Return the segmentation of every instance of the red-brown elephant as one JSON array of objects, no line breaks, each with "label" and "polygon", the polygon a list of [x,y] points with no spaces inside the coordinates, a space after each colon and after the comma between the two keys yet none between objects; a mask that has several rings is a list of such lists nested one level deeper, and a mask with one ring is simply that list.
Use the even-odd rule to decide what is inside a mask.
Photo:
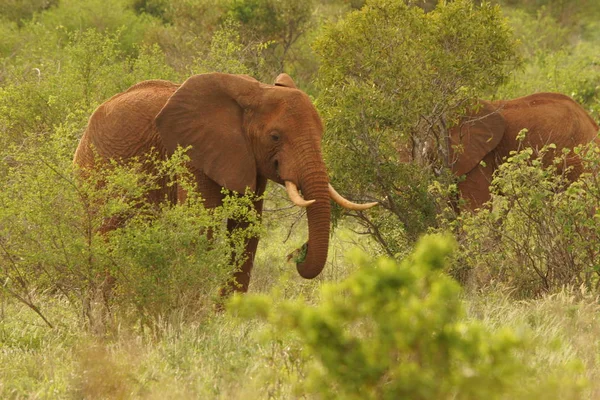
[{"label": "red-brown elephant", "polygon": [[[95,153],[102,159],[126,160],[149,153],[154,148],[161,156],[169,156],[178,146],[189,147],[190,165],[206,207],[217,207],[223,200],[222,187],[243,194],[247,188],[262,196],[268,179],[286,186],[289,196],[295,204],[307,207],[309,233],[305,261],[296,264],[299,274],[306,279],[314,278],[322,271],[327,257],[330,228],[330,197],[348,208],[366,209],[375,203],[357,205],[340,197],[330,185],[321,152],[322,123],[315,108],[306,94],[296,88],[292,78],[282,73],[273,85],[263,84],[248,76],[217,73],[194,75],[180,85],[160,80],[142,82],[111,98],[97,108],[93,115],[75,153],[74,162],[82,168],[94,168]],[[235,282],[221,292],[228,293],[231,289],[246,292],[248,285],[259,238],[248,240],[246,248],[247,259],[235,276]],[[166,188],[155,194],[155,202],[167,195],[177,196]],[[256,201],[255,206],[260,214],[262,208],[262,201]],[[237,221],[229,221],[228,225],[230,229],[237,225]]]},{"label": "red-brown elephant", "polygon": [[[516,99],[491,102],[479,101],[479,110],[464,117],[458,126],[450,130],[450,161],[454,175],[466,177],[458,185],[461,197],[466,200],[468,208],[472,210],[479,208],[490,199],[489,187],[493,173],[511,152],[521,147],[529,147],[536,149],[553,142],[557,147],[545,157],[550,161],[554,154],[561,154],[564,148],[572,149],[576,146],[594,141],[600,144],[598,137],[598,126],[581,106],[568,96],[556,93],[538,93]],[[571,152],[566,158],[566,166],[572,167],[569,179],[575,179],[582,171],[581,159]],[[522,144],[517,140],[517,136],[524,127],[528,131]]]}]

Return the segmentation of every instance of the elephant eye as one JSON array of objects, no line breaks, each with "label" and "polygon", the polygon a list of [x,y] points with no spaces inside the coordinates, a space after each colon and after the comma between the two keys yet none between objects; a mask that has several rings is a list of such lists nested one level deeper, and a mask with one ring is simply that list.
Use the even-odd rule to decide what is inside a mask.
[{"label": "elephant eye", "polygon": [[271,133],[271,138],[274,142],[278,142],[280,139],[280,135],[276,133]]}]

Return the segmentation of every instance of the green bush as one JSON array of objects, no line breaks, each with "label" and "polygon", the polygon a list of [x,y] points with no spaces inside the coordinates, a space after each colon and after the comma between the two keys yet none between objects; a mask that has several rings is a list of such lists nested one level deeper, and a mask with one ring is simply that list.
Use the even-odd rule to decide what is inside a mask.
[{"label": "green bush", "polygon": [[[119,48],[120,34],[103,34],[93,30],[69,34],[69,39],[57,53],[39,54],[28,60],[29,67],[17,66],[10,67],[7,72],[8,82],[0,89],[0,146],[5,151],[10,144],[22,145],[30,136],[47,135],[56,127],[67,124],[73,129],[79,130],[78,135],[84,130],[88,117],[100,103],[115,94],[142,80],[155,78],[168,79],[176,79],[177,75],[166,63],[164,55],[156,46],[139,49],[138,57],[126,56]],[[74,141],[71,148],[73,152],[76,145]]]},{"label": "green bush", "polygon": [[22,26],[26,20],[30,19],[36,13],[54,7],[58,4],[58,0],[5,0],[0,5],[0,18],[3,17]]},{"label": "green bush", "polygon": [[247,74],[253,76],[259,75],[261,71],[261,65],[264,61],[260,56],[263,46],[259,44],[252,46],[244,46],[241,39],[239,31],[239,24],[231,20],[227,20],[215,31],[210,42],[210,46],[207,51],[194,57],[193,67],[189,68],[191,74],[206,73],[216,71],[235,74]]},{"label": "green bush", "polygon": [[528,12],[532,14],[542,14],[554,19],[571,32],[568,32],[574,36],[588,33],[594,29],[594,25],[589,23],[595,22],[600,14],[600,9],[596,0],[498,0],[500,4],[520,9]]},{"label": "green bush", "polygon": [[557,92],[566,94],[572,97],[597,118],[600,114],[600,71],[598,67],[600,63],[598,40],[588,35],[582,35],[580,31],[584,28],[594,32],[598,31],[587,18],[596,13],[600,13],[600,7],[594,5],[595,11],[591,10],[591,4],[586,4],[578,10],[579,3],[567,1],[563,3],[554,3],[554,11],[560,11],[560,6],[564,6],[564,12],[570,8],[587,17],[578,19],[575,26],[560,21],[555,13],[546,8],[538,8],[535,13],[528,13],[523,9],[505,9],[505,13],[509,19],[521,44],[520,51],[524,61],[523,68],[516,70],[509,80],[496,92],[496,98],[507,99],[527,95],[538,92]]},{"label": "green bush", "polygon": [[[130,10],[117,16],[113,13],[128,7],[128,2],[112,1],[110,9],[98,8],[99,2],[91,0],[84,2],[61,2],[57,8],[39,13],[20,28],[11,25],[7,28],[15,37],[0,39],[11,55],[4,59],[0,90],[0,183],[3,208],[0,212],[0,240],[5,247],[0,254],[4,289],[43,316],[38,294],[49,291],[65,296],[78,314],[84,314],[90,324],[100,323],[97,310],[104,308],[101,297],[107,287],[107,273],[116,278],[115,300],[122,310],[134,310],[133,317],[151,325],[175,315],[189,315],[205,310],[217,286],[223,283],[240,260],[229,262],[231,253],[242,254],[239,247],[243,236],[257,234],[254,229],[227,236],[222,221],[230,216],[254,218],[246,203],[230,200],[221,210],[206,212],[197,197],[191,196],[187,204],[157,208],[145,203],[143,193],[173,173],[164,168],[161,177],[140,175],[136,171],[140,165],[113,168],[91,179],[87,184],[78,183],[72,172],[72,158],[79,139],[93,110],[104,100],[144,79],[181,80],[181,75],[168,65],[165,53],[156,45],[132,44],[130,35],[145,30],[147,18],[137,16]],[[248,72],[243,62],[233,59],[242,53],[232,30],[226,27],[215,38],[200,66],[203,70],[224,69],[239,73]],[[127,224],[99,238],[96,232],[109,221],[125,220]],[[62,21],[71,11],[81,19],[78,26]],[[210,244],[204,239],[207,231],[214,231],[216,241]],[[140,43],[141,35],[133,40]]]},{"label": "green bush", "polygon": [[131,7],[131,0],[61,0],[58,7],[53,8],[37,15],[32,22],[45,26],[50,30],[59,27],[64,28],[63,40],[67,34],[84,31],[91,29],[101,33],[109,34],[121,31],[120,50],[128,54],[134,55],[137,47],[146,43],[146,34],[158,26],[159,20],[147,14],[137,15]]},{"label": "green bush", "polygon": [[[320,304],[312,306],[301,300],[282,302],[266,295],[237,297],[230,302],[232,310],[245,317],[266,319],[284,338],[293,333],[310,360],[304,369],[308,379],[297,386],[298,394],[314,393],[320,398],[393,399],[401,398],[422,399],[437,399],[526,398],[539,389],[526,384],[530,367],[520,361],[519,355],[527,349],[525,337],[508,329],[489,331],[479,322],[466,320],[458,284],[442,273],[455,246],[454,240],[444,236],[428,236],[418,243],[413,254],[400,263],[388,258],[371,259],[363,254],[354,253],[352,260],[359,265],[359,270],[349,278],[339,284],[328,284],[322,287]],[[564,383],[570,388],[578,385],[573,375],[568,375],[572,380]],[[542,378],[541,384],[550,383]]]},{"label": "green bush", "polygon": [[447,130],[453,120],[466,106],[470,100],[503,83],[517,60],[514,38],[499,8],[485,3],[476,7],[472,1],[441,2],[429,13],[405,1],[371,0],[359,11],[349,13],[339,22],[325,27],[314,48],[321,57],[319,81],[322,88],[317,104],[326,122],[327,134],[324,139],[324,150],[335,186],[355,198],[371,198],[380,201],[380,208],[358,216],[359,220],[390,255],[404,253],[428,226],[434,225],[438,204],[427,188],[436,180],[449,184],[452,178],[445,169],[448,165]]},{"label": "green bush", "polygon": [[461,237],[460,261],[453,273],[465,280],[472,279],[480,286],[488,285],[493,282],[507,285],[515,289],[517,297],[528,297],[547,292],[552,293],[565,286],[582,287],[596,293],[600,287],[600,223],[600,186],[598,171],[600,163],[600,149],[593,144],[577,150],[587,171],[570,185],[566,175],[568,171],[557,172],[563,162],[560,154],[553,165],[545,167],[541,159],[550,149],[546,148],[536,155],[532,149],[526,149],[512,155],[498,170],[493,178],[491,207],[476,214],[464,214],[456,221]]},{"label": "green bush", "polygon": [[[242,259],[231,260],[231,254],[242,254],[243,239],[258,234],[251,226],[258,218],[250,211],[251,199],[229,197],[223,207],[206,211],[184,172],[185,158],[175,158],[168,162],[160,162],[154,169],[156,173],[142,173],[149,161],[139,161],[126,165],[113,164],[96,172],[85,171],[85,180],[77,179],[73,172],[69,147],[64,146],[60,135],[44,138],[44,150],[37,153],[15,153],[12,158],[1,163],[0,170],[4,171],[0,196],[0,276],[3,290],[29,306],[44,318],[43,306],[36,303],[37,295],[50,291],[68,299],[74,313],[85,316],[85,322],[95,329],[103,327],[107,304],[116,315],[131,314],[133,318],[151,326],[174,317],[180,318],[208,311],[219,286],[223,285]],[[147,202],[145,195],[148,191],[169,180],[178,175],[179,182],[191,192],[184,204],[158,206]],[[229,234],[223,221],[228,218],[247,219],[252,228]],[[114,277],[117,283],[113,291],[110,277]],[[103,235],[107,225],[116,228]],[[209,231],[214,238],[209,241],[206,237]],[[47,321],[51,326],[58,321]]]},{"label": "green bush", "polygon": [[498,91],[498,98],[512,98],[538,92],[556,92],[563,93],[572,97],[597,119],[600,114],[600,71],[598,67],[600,60],[598,44],[590,42],[581,42],[576,45],[562,48],[549,52],[540,52],[530,58],[525,65],[524,69],[515,73],[511,80]]},{"label": "green bush", "polygon": [[[265,44],[263,55],[267,74],[258,76],[259,79],[272,79],[281,72],[286,72],[295,75],[294,67],[301,55],[302,49],[297,46],[298,41],[312,29],[314,22],[314,14],[316,3],[312,0],[299,1],[291,0],[228,0],[226,4],[226,11],[225,16],[239,24],[239,30],[245,44],[261,43]],[[299,73],[303,72],[299,67]]]}]

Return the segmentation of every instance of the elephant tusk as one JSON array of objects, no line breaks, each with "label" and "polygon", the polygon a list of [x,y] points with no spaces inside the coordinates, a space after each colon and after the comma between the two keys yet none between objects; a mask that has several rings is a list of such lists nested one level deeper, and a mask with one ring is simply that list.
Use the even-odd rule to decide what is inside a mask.
[{"label": "elephant tusk", "polygon": [[378,204],[378,202],[373,202],[361,204],[354,203],[346,199],[342,196],[328,183],[330,197],[338,204],[343,207],[347,209],[360,211],[368,209]]},{"label": "elephant tusk", "polygon": [[315,200],[306,200],[301,197],[297,187],[295,184],[289,181],[285,181],[285,186],[289,197],[292,202],[296,205],[300,207],[307,207],[315,202]]}]

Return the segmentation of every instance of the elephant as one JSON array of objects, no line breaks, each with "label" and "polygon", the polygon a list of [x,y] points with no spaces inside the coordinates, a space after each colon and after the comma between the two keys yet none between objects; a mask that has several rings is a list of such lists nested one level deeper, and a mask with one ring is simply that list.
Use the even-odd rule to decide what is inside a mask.
[{"label": "elephant", "polygon": [[[479,101],[478,106],[461,119],[458,125],[449,130],[449,155],[450,167],[456,176],[466,178],[458,183],[459,194],[466,202],[466,208],[472,210],[480,208],[491,198],[489,187],[494,172],[512,151],[525,147],[536,149],[553,142],[557,148],[547,153],[543,163],[548,164],[552,159],[554,154],[561,154],[564,148],[572,149],[576,146],[594,141],[599,145],[598,126],[585,110],[570,97],[557,93],[537,93],[510,100],[492,101]],[[582,164],[580,158],[572,152],[566,158],[565,167],[572,167],[567,177],[572,181],[582,173]],[[522,144],[516,137],[523,128],[528,131]]]},{"label": "elephant", "polygon": [[[268,180],[285,186],[291,200],[298,206],[307,207],[309,238],[304,246],[306,254],[296,265],[298,273],[304,278],[311,279],[319,275],[326,263],[330,230],[330,198],[347,208],[362,210],[372,207],[377,203],[356,204],[340,196],[330,184],[321,151],[322,122],[308,95],[297,88],[291,77],[284,73],[279,75],[273,85],[262,83],[248,75],[235,75],[216,72],[191,76],[182,85],[163,80],[143,81],[114,96],[99,106],[91,116],[75,153],[74,162],[81,170],[101,167],[96,160],[114,159],[122,162],[154,152],[162,158],[171,156],[178,146],[185,148],[191,146],[187,153],[190,158],[188,165],[207,208],[218,207],[223,201],[222,187],[243,195],[247,188],[259,197],[263,194]],[[246,242],[244,262],[231,281],[221,288],[221,295],[225,296],[233,291],[247,292],[259,238],[252,238]],[[175,190],[165,186],[147,195],[151,201],[158,202],[167,198],[174,202],[186,195],[182,190]],[[230,220],[227,224],[229,230],[244,225],[237,221]],[[253,203],[259,215],[262,211],[262,199]]]}]

